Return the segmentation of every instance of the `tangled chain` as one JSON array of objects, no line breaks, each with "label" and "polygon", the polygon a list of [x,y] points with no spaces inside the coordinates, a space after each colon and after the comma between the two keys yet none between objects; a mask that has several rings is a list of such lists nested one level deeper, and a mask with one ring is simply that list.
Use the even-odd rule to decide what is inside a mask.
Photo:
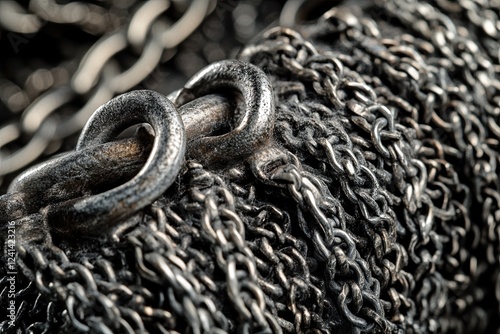
[{"label": "tangled chain", "polygon": [[[403,34],[394,39],[382,38],[387,28],[347,8],[338,7],[326,14],[318,26],[302,29],[323,46],[327,41],[337,41],[342,45],[327,44],[329,50],[318,55],[309,43],[292,31],[280,32],[286,36],[275,39],[272,33],[267,36],[268,42],[250,51],[248,57],[271,73],[281,73],[285,81],[275,83],[293,102],[280,114],[277,128],[293,153],[300,152],[299,161],[311,160],[310,155],[319,156],[309,167],[321,166],[319,173],[330,168],[334,172],[332,189],[343,189],[345,199],[359,206],[359,213],[352,215],[367,221],[362,231],[372,242],[371,253],[362,253],[382,287],[381,300],[393,321],[404,320],[408,327],[404,330],[418,332],[492,330],[498,327],[494,319],[486,320],[498,311],[498,297],[487,293],[498,289],[498,215],[498,119],[496,95],[498,58],[489,59],[470,38],[453,35],[458,30],[448,17],[427,4],[390,1],[366,12],[381,15],[414,28],[417,37]],[[323,127],[317,120],[326,122],[344,112],[339,122],[350,131],[339,136],[333,123]],[[312,91],[328,98],[328,109],[323,105],[307,108]],[[377,177],[365,176],[360,167],[367,164],[367,159],[379,168]],[[476,209],[483,222],[475,225],[471,218]],[[404,206],[396,220],[391,208]],[[360,192],[367,180],[372,190]],[[444,314],[440,324],[436,320],[436,314]],[[379,169],[385,167],[390,174],[383,175]],[[331,135],[352,139],[340,141]],[[377,155],[365,153],[371,147]],[[398,243],[394,240],[394,232],[398,230]],[[380,182],[384,192],[377,194]],[[290,82],[290,77],[299,78],[298,82]],[[371,141],[358,137],[364,133]],[[336,107],[335,115],[331,115],[331,107]],[[381,230],[381,220],[388,225]],[[399,113],[399,121],[394,119],[395,112]],[[375,217],[368,213],[367,208],[372,209]],[[349,231],[356,231],[360,228],[352,226]],[[347,57],[345,49],[353,54]],[[298,110],[305,114],[297,117]],[[420,311],[413,314],[414,307]],[[357,147],[365,152],[360,154]]]},{"label": "tangled chain", "polygon": [[[195,161],[187,161],[174,186],[139,215],[130,218],[126,229],[109,239],[72,241],[53,236],[53,245],[26,244],[19,248],[19,262],[18,327],[25,332],[167,333],[189,332],[298,333],[499,333],[500,293],[500,153],[498,21],[500,6],[497,2],[386,0],[364,6],[335,6],[316,22],[294,28],[273,28],[240,52],[239,57],[265,70],[274,89],[276,112],[273,140],[249,159],[225,167],[204,166]],[[6,276],[0,282],[0,303],[6,303]],[[5,320],[0,328],[12,331]]]}]

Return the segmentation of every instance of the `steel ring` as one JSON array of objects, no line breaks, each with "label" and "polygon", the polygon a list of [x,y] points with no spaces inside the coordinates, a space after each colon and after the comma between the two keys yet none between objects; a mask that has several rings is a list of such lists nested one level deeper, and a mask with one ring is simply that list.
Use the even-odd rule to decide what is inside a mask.
[{"label": "steel ring", "polygon": [[275,112],[273,92],[267,77],[261,69],[249,63],[237,60],[225,60],[210,65],[199,72],[187,83],[183,89],[177,92],[176,96],[171,96],[176,106],[181,106],[203,95],[214,93],[227,93],[234,89],[241,93],[245,106],[242,114],[236,127],[231,131],[222,135],[201,138],[190,150],[190,154],[200,158],[202,163],[211,164],[222,163],[251,155],[270,140],[274,126]]},{"label": "steel ring", "polygon": [[155,136],[150,155],[143,167],[133,179],[117,187],[102,193],[83,198],[79,198],[48,206],[43,210],[50,227],[64,234],[82,232],[89,234],[101,233],[113,227],[116,223],[129,217],[139,210],[150,204],[164,193],[174,181],[180,170],[184,158],[186,146],[186,137],[184,127],[180,116],[175,107],[164,95],[151,91],[143,90],[123,94],[111,100],[97,109],[84,128],[77,143],[77,150],[95,146],[112,140],[121,132],[129,126],[140,123],[149,123],[153,128]]}]

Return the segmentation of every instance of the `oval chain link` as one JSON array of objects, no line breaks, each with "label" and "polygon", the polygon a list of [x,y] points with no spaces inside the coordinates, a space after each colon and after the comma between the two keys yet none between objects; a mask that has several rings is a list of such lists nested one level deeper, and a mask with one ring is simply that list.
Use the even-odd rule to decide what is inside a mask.
[{"label": "oval chain link", "polygon": [[[137,10],[128,23],[112,34],[103,36],[87,53],[81,61],[78,69],[67,84],[48,91],[34,101],[23,113],[20,122],[6,125],[0,128],[0,138],[5,138],[0,149],[0,177],[20,170],[38,158],[49,146],[66,138],[80,131],[94,111],[101,105],[116,95],[129,90],[144,80],[163,61],[162,56],[173,50],[181,43],[199,26],[214,7],[214,1],[196,0],[184,1],[188,8],[181,18],[172,23],[167,22],[165,13],[172,4],[167,1],[145,1]],[[122,67],[118,61],[119,53],[127,49],[135,49],[139,56],[131,67]],[[6,153],[5,147],[10,143],[27,136],[31,138],[24,146],[12,152]],[[90,96],[84,106],[77,110],[73,108],[82,96]],[[67,107],[72,111],[68,117],[59,116],[58,111]],[[53,13],[63,12],[83,4],[73,3],[71,8],[57,10]],[[61,18],[55,17],[47,17],[59,23],[67,23]],[[7,8],[6,14],[17,9]],[[138,21],[143,29],[137,29]]]}]

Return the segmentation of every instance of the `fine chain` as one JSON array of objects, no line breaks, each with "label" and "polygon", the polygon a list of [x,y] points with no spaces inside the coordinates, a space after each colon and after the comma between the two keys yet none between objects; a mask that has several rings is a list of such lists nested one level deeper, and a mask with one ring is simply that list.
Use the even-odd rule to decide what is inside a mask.
[{"label": "fine chain", "polygon": [[[413,98],[421,102],[425,108],[421,120],[425,122],[429,121],[433,128],[432,135],[438,141],[445,133],[447,139],[441,149],[437,146],[433,145],[439,157],[443,157],[448,161],[459,161],[458,176],[462,183],[468,186],[468,198],[472,204],[468,218],[465,212],[467,201],[460,205],[452,200],[450,204],[453,210],[462,212],[464,225],[454,228],[443,224],[441,228],[446,236],[451,232],[454,237],[443,245],[455,250],[456,255],[448,257],[445,262],[437,267],[435,271],[446,273],[445,268],[455,268],[454,275],[445,278],[444,287],[457,294],[463,293],[463,297],[457,298],[456,304],[444,303],[440,306],[459,321],[463,311],[466,317],[472,315],[468,326],[487,326],[479,319],[484,319],[486,310],[476,305],[493,305],[493,313],[498,313],[499,307],[498,296],[493,296],[487,292],[497,289],[500,278],[498,268],[499,262],[497,254],[500,249],[500,237],[498,228],[500,221],[498,201],[500,188],[498,177],[499,149],[500,134],[498,130],[499,119],[497,94],[499,87],[499,65],[498,53],[492,53],[487,41],[499,32],[493,32],[490,26],[492,17],[498,22],[498,4],[491,3],[480,6],[459,2],[466,9],[470,7],[475,9],[477,14],[473,15],[467,9],[469,20],[478,24],[477,17],[482,17],[481,32],[480,45],[460,27],[456,28],[447,20],[447,16],[427,5],[421,10],[407,12],[416,15],[412,19],[415,35],[430,43],[435,44],[437,57],[450,61],[444,67],[446,71],[435,72],[435,81],[428,85],[430,91],[423,91],[427,96],[423,98],[422,92],[409,87],[397,93],[408,99]],[[395,7],[387,6],[389,14],[398,20],[405,22],[398,7],[404,3],[394,2]],[[448,194],[449,199],[460,197],[467,188],[461,187]],[[446,73],[460,73],[454,84],[450,84],[451,78]],[[430,30],[421,22],[425,20],[434,26]],[[482,45],[490,56],[480,52]],[[434,60],[422,51],[428,62]],[[476,302],[469,305],[464,301],[472,299]],[[451,320],[449,326],[461,322]],[[452,17],[452,11],[444,12]],[[421,296],[427,298],[429,291]],[[456,283],[456,278],[460,278],[460,284]],[[492,331],[494,325],[485,331]],[[459,251],[458,244],[463,247]]]},{"label": "fine chain", "polygon": [[[350,331],[372,332],[375,324],[382,333],[397,329],[385,319],[385,311],[396,315],[400,312],[394,308],[406,294],[408,275],[400,270],[405,266],[407,255],[404,247],[396,242],[396,217],[392,207],[403,205],[399,193],[421,194],[425,189],[426,174],[419,162],[413,158],[411,148],[418,145],[408,129],[394,121],[394,112],[377,100],[377,95],[356,72],[350,70],[338,55],[320,53],[297,33],[291,30],[270,32],[265,43],[255,51],[251,47],[242,54],[273,73],[280,70],[283,78],[293,75],[297,82],[279,81],[274,83],[286,102],[278,114],[276,129],[287,149],[299,155],[300,162],[311,156],[315,158],[304,167],[296,163],[271,179],[289,183],[290,195],[313,217],[324,232],[320,234],[310,226],[304,213],[299,213],[303,232],[314,241],[314,245],[321,258],[325,272],[321,276],[335,278],[336,284],[327,288],[326,292],[332,299],[331,304],[340,305],[343,315],[350,324]],[[328,97],[328,104],[318,102],[309,105],[303,99],[313,94]],[[318,174],[319,170],[327,170],[327,184],[310,176]],[[392,290],[387,286],[398,279],[403,281],[403,291]],[[394,299],[384,302],[381,288]],[[300,113],[293,109],[293,105],[299,103],[304,105]],[[391,191],[386,190],[391,183],[402,188]],[[373,144],[365,140],[363,131],[372,137]],[[334,114],[328,106],[330,103],[338,108]],[[416,200],[410,197],[406,202],[414,204]],[[379,169],[389,163],[390,170]],[[259,62],[261,54],[270,55]],[[356,97],[347,101],[341,101],[348,96]],[[346,201],[353,203],[351,207],[345,205]],[[364,228],[355,227],[362,222]],[[292,46],[281,50],[282,45]],[[380,118],[375,118],[375,113],[380,113]],[[395,256],[396,262],[388,261]],[[361,128],[362,132],[357,132],[356,127]],[[388,127],[383,136],[381,132]],[[375,151],[367,153],[369,148]]]},{"label": "fine chain", "polygon": [[[487,118],[479,120],[456,98],[452,101],[442,99],[445,93],[465,99],[467,86],[450,87],[450,78],[442,78],[444,71],[431,68],[431,73],[425,73],[426,57],[436,51],[434,36],[425,41],[404,34],[399,40],[384,39],[382,44],[375,39],[381,35],[373,21],[365,19],[361,22],[346,10],[338,8],[326,19],[335,26],[323,26],[326,32],[320,32],[318,39],[341,32],[340,38],[345,47],[351,44],[351,49],[367,51],[358,58],[348,58],[341,54],[335,54],[337,61],[330,58],[320,60],[333,65],[334,74],[329,66],[325,81],[316,73],[306,56],[312,49],[305,44],[302,52],[280,47],[294,42],[268,43],[258,48],[261,53],[273,57],[281,65],[258,63],[263,67],[269,67],[272,73],[282,71],[284,67],[301,76],[302,83],[308,80],[323,82],[322,86],[313,86],[316,91],[323,89],[323,94],[328,96],[334,106],[346,107],[356,114],[370,118],[366,112],[380,110],[386,118],[393,113],[379,105],[369,109],[362,105],[380,95],[380,101],[404,110],[413,117],[405,119],[404,123],[415,129],[423,143],[418,151],[423,164],[417,160],[409,160],[420,172],[420,177],[413,180],[413,187],[399,189],[406,205],[415,205],[411,197],[416,197],[416,205],[425,213],[421,221],[407,222],[406,228],[414,233],[400,256],[407,259],[406,248],[410,251],[410,257],[417,266],[414,270],[416,282],[408,281],[407,277],[399,277],[400,284],[408,289],[412,286],[421,284],[421,292],[409,292],[418,296],[417,304],[422,311],[416,321],[414,331],[426,331],[437,326],[432,316],[446,311],[451,319],[440,325],[449,330],[465,331],[459,317],[473,315],[468,323],[469,328],[486,326],[484,310],[475,303],[467,304],[466,299],[486,298],[483,305],[498,304],[498,300],[492,302],[486,291],[496,290],[499,270],[488,270],[488,264],[498,268],[498,260],[493,254],[498,254],[498,210],[493,203],[498,203],[498,135],[496,128],[499,124],[494,99],[497,79],[492,62],[479,53],[479,48],[471,39],[463,38],[458,41],[474,54],[467,56],[462,46],[458,47],[464,59],[477,59],[485,70],[474,83],[475,74],[471,73],[469,64],[444,50],[441,54],[449,57],[468,74],[465,83],[482,92],[488,90],[487,99],[493,106],[488,106],[474,94],[478,108],[470,111]],[[341,67],[337,60],[344,61],[344,66],[357,66],[369,58],[379,59],[369,71],[377,70],[395,84],[405,78],[414,80],[414,84],[408,86],[409,92],[401,90],[407,86],[399,86],[392,92],[368,71],[362,78],[375,89],[371,90],[369,86],[357,85],[363,95],[356,94],[361,101],[342,103],[338,96],[350,96],[339,88]],[[447,17],[428,6],[414,2],[412,7],[404,2],[388,2],[374,12],[380,14],[399,6],[390,13],[406,24],[411,24],[423,31],[431,18],[449,23]],[[291,138],[292,133],[299,131],[286,124],[287,141],[314,152],[321,142],[311,137]],[[476,202],[484,218],[484,227],[471,225],[467,212],[471,200],[469,188],[475,190]],[[354,123],[371,133],[372,138],[382,138],[380,132],[392,119],[375,120],[372,126],[362,119],[353,119]],[[445,123],[443,113],[449,102],[462,115],[460,119],[454,118],[455,124]],[[411,305],[407,297],[408,291],[399,294],[391,288],[392,305]],[[464,159],[464,170],[455,171],[451,165],[442,160],[453,158]],[[456,300],[456,305],[445,302],[449,296],[467,291],[471,292]],[[456,143],[442,142],[443,135],[453,131]],[[382,143],[373,142],[383,155],[389,156],[389,152]],[[463,221],[464,226],[449,227],[443,222]],[[299,84],[294,85],[287,82],[283,90],[299,90]],[[329,158],[337,172],[346,173],[334,159]],[[410,105],[405,100],[423,102],[420,109]],[[452,254],[446,254],[446,261],[439,260],[445,249],[452,249]],[[421,13],[426,22],[419,21],[409,13]],[[478,267],[478,257],[488,258],[487,263]],[[482,124],[487,124],[492,137],[487,138]],[[460,244],[475,253],[474,255],[459,250]],[[402,136],[386,134],[386,140],[395,140]],[[413,94],[412,88],[423,86],[424,90]],[[485,156],[487,160],[475,162],[473,157]],[[299,127],[304,126],[293,117],[286,122],[292,121]],[[408,206],[408,214],[413,214],[417,208]],[[477,250],[480,239],[484,243],[483,250]],[[437,45],[446,48],[454,43],[442,43]],[[331,148],[327,148],[327,155],[334,156]],[[418,283],[425,271],[430,274]],[[407,173],[412,171],[403,165],[401,169]],[[474,178],[472,184],[466,181],[468,177]],[[401,171],[393,170],[394,175],[400,175]],[[493,188],[480,189],[486,184]],[[439,28],[434,34],[441,37]],[[434,231],[431,224],[436,224],[438,228]],[[431,58],[431,65],[439,61]],[[478,113],[485,108],[489,113]],[[455,28],[446,25],[446,31]],[[308,129],[315,128],[314,124],[309,124]],[[383,286],[387,279],[379,280]],[[420,225],[423,231],[414,230]],[[290,59],[291,54],[300,59]],[[418,110],[423,110],[424,114],[420,116]],[[451,272],[444,268],[455,268]],[[430,35],[432,29],[425,29]],[[443,278],[441,273],[450,275]],[[445,62],[437,64],[445,67]],[[484,197],[478,197],[481,191]],[[356,73],[363,72],[356,68]]]},{"label": "fine chain", "polygon": [[[375,3],[370,10],[339,6],[326,13],[317,23],[295,29],[273,29],[240,53],[240,58],[254,63],[268,72],[276,97],[277,118],[274,131],[276,143],[250,159],[251,174],[242,165],[219,174],[195,162],[188,163],[176,188],[155,203],[137,227],[112,241],[102,241],[98,251],[84,245],[76,248],[64,240],[56,241],[65,251],[28,246],[20,251],[21,264],[26,276],[19,313],[39,320],[25,326],[47,332],[54,328],[100,331],[182,331],[187,325],[195,332],[233,332],[238,322],[242,332],[399,332],[418,333],[441,332],[492,332],[498,329],[499,238],[500,200],[498,181],[498,102],[495,97],[498,84],[498,55],[488,49],[488,38],[478,43],[455,20],[456,4],[439,0],[437,8],[420,1],[390,1]],[[495,39],[488,20],[495,19],[495,4],[459,1],[472,24]],[[401,33],[404,26],[412,35]],[[166,281],[169,289],[159,289]]]}]

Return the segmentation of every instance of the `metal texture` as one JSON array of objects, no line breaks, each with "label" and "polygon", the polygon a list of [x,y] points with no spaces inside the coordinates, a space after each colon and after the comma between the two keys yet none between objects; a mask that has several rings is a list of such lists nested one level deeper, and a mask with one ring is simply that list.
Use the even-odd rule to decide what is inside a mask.
[{"label": "metal texture", "polygon": [[[114,96],[127,91],[144,81],[161,62],[167,60],[172,51],[200,25],[206,15],[214,8],[213,2],[204,0],[176,1],[173,7],[170,1],[129,2],[129,6],[140,5],[131,19],[118,27],[112,26],[104,30],[105,25],[114,22],[109,16],[113,11],[93,5],[81,3],[73,3],[59,6],[54,0],[42,5],[43,1],[31,1],[30,6],[37,16],[51,22],[62,23],[75,19],[75,24],[84,24],[86,19],[76,20],[74,12],[84,12],[93,23],[101,22],[103,32],[110,33],[101,37],[87,52],[80,62],[76,71],[71,77],[57,83],[58,87],[45,91],[30,104],[23,113],[21,121],[0,128],[0,137],[8,137],[3,143],[3,147],[27,134],[33,139],[22,147],[12,152],[0,152],[0,177],[18,171],[34,161],[49,147],[80,131],[95,110]],[[119,61],[120,53],[133,48],[138,56],[131,65],[121,65]],[[18,5],[9,1],[0,8],[5,16],[20,10]],[[175,15],[179,7],[187,7],[184,14],[173,24],[167,22],[169,10]],[[84,96],[87,102],[75,110],[76,102]],[[64,118],[61,111],[69,107],[72,112]],[[80,7],[88,6],[103,15],[101,15]],[[23,32],[21,26],[17,28],[6,26],[16,32]],[[9,36],[11,40],[25,38],[14,34]],[[138,20],[144,29],[140,30],[136,29]],[[111,4],[123,10],[118,1]],[[56,81],[50,79],[53,75],[45,74],[54,85]],[[18,94],[27,98],[20,90]]]},{"label": "metal texture", "polygon": [[[330,10],[323,2],[289,1],[279,21],[287,26],[268,29],[239,51],[238,59],[211,64],[166,98],[150,91],[130,94],[152,94],[180,114],[187,138],[186,160],[177,165],[180,171],[154,174],[149,192],[157,180],[175,175],[175,181],[156,201],[152,198],[129,218],[117,219],[112,232],[99,228],[100,236],[70,227],[71,220],[62,220],[68,229],[62,233],[45,213],[66,203],[91,199],[134,178],[162,133],[143,125],[134,137],[107,143],[123,128],[104,112],[102,122],[91,122],[80,138],[77,150],[34,169],[15,181],[9,193],[0,197],[0,212],[19,230],[16,328],[24,332],[171,333],[500,333],[500,182],[499,73],[500,5],[494,1],[455,1],[378,0],[372,2],[334,1]],[[148,27],[132,17],[129,41],[140,40]],[[55,128],[37,123],[38,141],[52,137]],[[0,303],[6,306],[9,282],[6,275],[0,281]],[[22,132],[18,127],[7,125],[0,132],[7,134],[5,143]],[[65,103],[67,91],[62,88],[46,110]],[[136,17],[157,17],[145,4]],[[110,113],[117,115],[123,111],[112,99]],[[0,328],[10,333],[16,330],[5,319]],[[77,165],[88,161],[90,167],[79,171]],[[235,17],[243,8],[236,4],[232,7]],[[96,170],[109,171],[110,178],[101,176]],[[94,218],[111,223],[96,212]],[[124,95],[124,104],[135,100]],[[24,29],[37,29],[33,22]],[[164,150],[179,146],[164,144]],[[145,103],[136,110],[148,110]]]},{"label": "metal texture", "polygon": [[69,233],[90,232],[101,234],[118,222],[123,221],[158,198],[171,186],[180,170],[184,158],[186,142],[184,127],[181,118],[173,104],[164,96],[158,93],[149,91],[135,91],[118,96],[95,111],[82,131],[76,147],[76,151],[106,143],[113,139],[122,131],[138,122],[144,122],[150,124],[154,133],[154,140],[150,156],[140,171],[134,178],[119,186],[99,194],[65,202],[60,205],[50,205],[44,213],[52,228]]},{"label": "metal texture", "polygon": [[173,99],[176,105],[182,105],[193,100],[197,97],[205,95],[211,92],[224,92],[230,89],[236,89],[240,93],[245,104],[239,122],[231,132],[218,136],[212,136],[201,139],[193,149],[193,154],[197,155],[201,161],[207,164],[223,163],[228,159],[236,159],[244,157],[254,152],[269,141],[274,125],[274,101],[270,84],[266,76],[261,70],[250,64],[233,60],[229,60],[212,64],[195,75]]}]

